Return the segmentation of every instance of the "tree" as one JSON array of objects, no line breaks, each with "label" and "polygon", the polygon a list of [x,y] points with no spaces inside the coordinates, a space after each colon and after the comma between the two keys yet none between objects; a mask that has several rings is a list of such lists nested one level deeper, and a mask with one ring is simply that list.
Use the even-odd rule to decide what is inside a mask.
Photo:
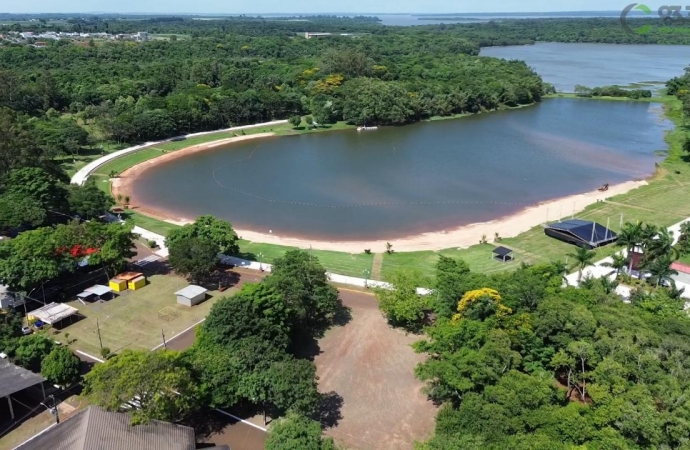
[{"label": "tree", "polygon": [[292,116],[291,118],[290,116],[289,123],[294,127],[292,128],[296,128],[300,125],[302,120],[300,116]]},{"label": "tree", "polygon": [[305,415],[314,414],[320,398],[317,387],[316,367],[313,362],[306,360],[289,357],[282,360],[274,362],[267,371],[266,378],[269,382],[268,391],[268,402],[271,406],[275,416],[281,415],[289,411],[293,411]]},{"label": "tree", "polygon": [[46,211],[40,202],[30,197],[16,193],[10,193],[0,196],[0,232],[5,232],[12,228],[24,226],[35,227],[44,223],[46,219]]},{"label": "tree", "polygon": [[628,267],[629,271],[632,271],[632,265],[633,263],[632,254],[635,248],[639,245],[642,238],[642,226],[640,222],[634,223],[626,222],[621,230],[618,234],[618,238],[615,245],[621,246],[625,248],[629,266]]},{"label": "tree", "polygon": [[266,450],[334,450],[335,446],[331,438],[323,438],[322,433],[321,424],[298,414],[290,414],[272,425],[266,441]]},{"label": "tree", "polygon": [[198,238],[193,237],[182,240],[177,240],[169,246],[169,262],[171,267],[178,273],[191,278],[191,282],[197,282],[209,276],[217,262],[217,253],[212,243]]},{"label": "tree", "polygon": [[80,360],[72,352],[69,347],[63,346],[56,346],[51,351],[41,362],[41,374],[53,383],[62,386],[67,386],[77,381],[80,375]]},{"label": "tree", "polygon": [[690,222],[685,222],[681,224],[680,230],[680,234],[678,242],[678,247],[681,254],[684,255],[690,254]]},{"label": "tree", "polygon": [[608,262],[602,264],[602,266],[611,267],[616,270],[616,279],[620,275],[620,271],[624,269],[627,265],[627,261],[626,257],[619,253],[615,253],[617,254],[612,255],[611,259],[612,259],[610,263]]},{"label": "tree", "polygon": [[0,312],[0,352],[12,355],[14,352],[19,340],[22,335],[21,328],[23,324],[23,317],[12,309],[2,309]]},{"label": "tree", "polygon": [[[232,296],[220,299],[213,306],[203,326],[199,339],[200,345],[209,342],[235,352],[244,346],[250,347],[255,351],[254,358],[262,358],[272,348],[285,352],[289,344],[290,320],[290,312],[284,301],[282,295],[274,288],[265,282],[258,284],[244,284],[241,290]],[[254,348],[253,343],[261,344],[261,348]]]},{"label": "tree", "polygon": [[306,121],[307,125],[311,127],[314,123],[314,120],[312,116],[311,115],[307,115],[305,118],[305,123]]},{"label": "tree", "polygon": [[10,194],[15,194],[31,198],[40,203],[44,209],[50,211],[67,212],[68,208],[67,201],[67,191],[59,181],[52,175],[40,168],[36,167],[25,167],[27,168],[17,169],[10,172],[5,179],[5,191]]},{"label": "tree", "polygon": [[130,409],[133,424],[145,423],[151,420],[174,422],[179,420],[196,407],[197,401],[197,391],[189,369],[185,367],[179,353],[171,350],[156,351],[156,352],[126,350],[103,363],[96,366],[84,377],[84,393],[93,403],[111,411],[120,411],[123,404],[136,400],[138,407]]},{"label": "tree", "polygon": [[39,372],[41,367],[41,363],[55,347],[55,343],[44,335],[37,333],[20,339],[15,351],[14,360],[16,364],[34,372]]},{"label": "tree", "polygon": [[578,281],[581,281],[584,269],[593,263],[596,254],[595,252],[582,247],[578,247],[575,253],[568,253],[566,256],[575,260],[571,265],[571,269],[578,268]]},{"label": "tree", "polygon": [[56,241],[55,232],[52,228],[39,228],[39,229],[22,233],[16,238],[7,242],[0,242],[0,284],[8,285],[12,291],[18,292],[22,291],[26,293],[47,281],[74,267],[71,255],[67,252],[59,253],[55,251],[59,246]]},{"label": "tree", "polygon": [[97,187],[94,179],[89,179],[86,184],[82,186],[76,185],[70,185],[68,201],[71,213],[76,214],[87,219],[97,217],[110,209],[115,203],[111,196],[108,195]]},{"label": "tree", "polygon": [[311,333],[318,333],[333,323],[342,306],[337,289],[330,284],[325,270],[316,257],[312,256],[310,252],[298,250],[292,250],[285,253],[283,257],[274,261],[270,277],[266,277],[266,283],[274,288],[282,297],[292,317],[293,324],[292,329],[296,331],[302,330]]},{"label": "tree", "polygon": [[416,331],[420,330],[425,317],[425,312],[429,305],[428,298],[418,294],[417,289],[420,285],[422,278],[420,272],[411,272],[397,271],[391,278],[391,286],[389,289],[385,288],[377,288],[374,290],[379,303],[379,307],[385,316],[393,325]]},{"label": "tree", "polygon": [[174,246],[175,242],[191,238],[197,238],[208,242],[214,245],[216,253],[228,255],[236,255],[239,251],[238,241],[239,239],[230,222],[217,219],[209,215],[199,216],[193,224],[189,224],[171,231],[166,238],[166,245],[170,247]]},{"label": "tree", "polygon": [[659,257],[644,264],[643,268],[650,273],[651,277],[650,281],[658,288],[662,282],[669,279],[674,275],[678,275],[677,271],[671,268],[673,261],[668,255],[666,256]]}]

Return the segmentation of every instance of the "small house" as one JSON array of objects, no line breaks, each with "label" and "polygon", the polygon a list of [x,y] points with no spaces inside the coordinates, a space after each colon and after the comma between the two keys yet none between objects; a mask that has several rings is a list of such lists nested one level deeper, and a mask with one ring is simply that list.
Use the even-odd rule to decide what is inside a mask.
[{"label": "small house", "polygon": [[194,306],[204,301],[206,298],[207,289],[200,286],[194,285],[190,285],[176,292],[175,294],[177,298],[177,303],[187,306]]}]

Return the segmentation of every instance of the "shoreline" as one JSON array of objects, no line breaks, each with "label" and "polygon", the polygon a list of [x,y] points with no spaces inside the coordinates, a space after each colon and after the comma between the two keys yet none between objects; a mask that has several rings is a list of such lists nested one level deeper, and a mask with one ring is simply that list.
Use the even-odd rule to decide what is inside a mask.
[{"label": "shoreline", "polygon": [[[385,251],[387,241],[392,243],[396,251],[408,252],[415,251],[436,251],[449,248],[466,248],[479,243],[484,234],[490,240],[496,232],[503,238],[514,237],[547,221],[554,221],[580,212],[590,205],[648,184],[646,180],[626,182],[610,186],[608,192],[592,191],[558,198],[527,207],[520,211],[485,222],[463,225],[453,229],[424,233],[385,240],[359,240],[329,241],[262,233],[244,229],[236,229],[237,234],[243,239],[253,242],[296,247],[301,248],[345,252],[353,254],[362,253],[367,248],[376,253]],[[277,136],[272,132],[227,138],[197,145],[171,152],[135,165],[122,172],[119,178],[112,179],[111,192],[114,198],[119,194],[130,196],[130,208],[137,212],[174,225],[183,225],[193,222],[193,218],[179,217],[168,211],[141,203],[131,189],[133,182],[150,168],[165,162],[224,145],[245,140]]]}]

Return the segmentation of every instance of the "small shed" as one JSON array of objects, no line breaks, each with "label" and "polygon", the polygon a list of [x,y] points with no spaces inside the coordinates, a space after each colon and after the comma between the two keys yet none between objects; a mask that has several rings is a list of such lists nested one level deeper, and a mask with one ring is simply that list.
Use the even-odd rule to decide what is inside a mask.
[{"label": "small shed", "polygon": [[496,259],[505,263],[506,262],[513,260],[513,250],[503,246],[495,247],[492,253],[492,258]]},{"label": "small shed", "polygon": [[130,290],[137,290],[146,286],[146,279],[144,276],[140,276],[128,282],[127,285]]},{"label": "small shed", "polygon": [[121,292],[127,289],[127,281],[116,278],[109,280],[109,287],[115,292]]},{"label": "small shed", "polygon": [[198,304],[204,301],[208,290],[200,286],[194,285],[190,285],[176,292],[177,300],[178,303],[183,305],[190,306],[190,307]]}]

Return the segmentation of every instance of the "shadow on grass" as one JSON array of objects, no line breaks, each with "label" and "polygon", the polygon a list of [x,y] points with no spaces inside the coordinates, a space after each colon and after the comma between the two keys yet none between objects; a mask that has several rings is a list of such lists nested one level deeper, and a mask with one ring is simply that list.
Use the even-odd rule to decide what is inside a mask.
[{"label": "shadow on grass", "polygon": [[335,392],[333,391],[321,395],[320,401],[317,412],[314,419],[320,422],[324,428],[332,428],[338,425],[340,420],[343,418],[341,412],[344,401],[342,396]]}]

